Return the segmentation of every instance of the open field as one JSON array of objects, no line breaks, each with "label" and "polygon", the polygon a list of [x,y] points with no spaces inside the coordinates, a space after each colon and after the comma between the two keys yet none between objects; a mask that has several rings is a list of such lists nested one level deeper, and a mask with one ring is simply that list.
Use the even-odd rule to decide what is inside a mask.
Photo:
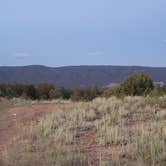
[{"label": "open field", "polygon": [[0,101],[0,146],[1,150],[0,157],[0,165],[5,166],[108,166],[112,165],[115,166],[127,165],[136,166],[166,166],[166,97],[159,97],[155,98],[145,97],[128,97],[121,99],[113,98],[98,98],[90,102],[51,102],[14,101]]},{"label": "open field", "polygon": [[17,132],[17,131],[22,129],[22,127],[30,125],[35,125],[39,122],[40,118],[44,116],[47,113],[53,110],[56,110],[56,108],[61,106],[60,102],[56,101],[52,102],[53,103],[46,101],[43,102],[35,101],[20,99],[13,99],[9,100],[3,99],[0,103],[0,151],[5,144],[6,143],[13,137],[14,137]]}]

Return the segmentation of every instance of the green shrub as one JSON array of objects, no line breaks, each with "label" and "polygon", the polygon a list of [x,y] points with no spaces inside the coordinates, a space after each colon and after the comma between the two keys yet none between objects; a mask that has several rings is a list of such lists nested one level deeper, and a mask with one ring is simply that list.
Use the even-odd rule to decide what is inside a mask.
[{"label": "green shrub", "polygon": [[154,88],[152,79],[147,75],[143,73],[137,73],[133,75],[124,80],[121,85],[121,92],[126,95],[130,95],[132,96],[139,95],[137,96],[145,95],[149,94],[153,89]]},{"label": "green shrub", "polygon": [[120,87],[115,87],[117,86],[113,87],[112,87],[104,91],[103,96],[107,98],[112,97],[110,96],[114,96],[118,97],[122,95],[120,91]]}]

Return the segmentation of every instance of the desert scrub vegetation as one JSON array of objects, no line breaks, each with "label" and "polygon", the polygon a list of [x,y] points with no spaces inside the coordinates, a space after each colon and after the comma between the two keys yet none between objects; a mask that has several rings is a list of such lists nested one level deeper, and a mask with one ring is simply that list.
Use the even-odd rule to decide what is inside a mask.
[{"label": "desert scrub vegetation", "polygon": [[82,102],[70,103],[70,107],[63,107],[49,114],[41,120],[38,126],[25,128],[6,149],[2,158],[3,165],[19,166],[29,165],[34,166],[38,165],[45,166],[84,166],[93,165],[97,166],[99,165],[103,166],[112,165],[127,165],[140,166],[144,165],[149,166],[166,166],[166,118],[166,97],[129,97],[119,98],[113,97],[111,98],[97,98],[90,102]]},{"label": "desert scrub vegetation", "polygon": [[130,157],[137,160],[138,164],[143,165],[165,165],[166,163],[166,128],[164,123],[158,123],[154,122],[156,123],[152,123],[147,126],[142,126],[142,128],[137,134],[134,138],[134,141],[129,145],[128,150]]}]

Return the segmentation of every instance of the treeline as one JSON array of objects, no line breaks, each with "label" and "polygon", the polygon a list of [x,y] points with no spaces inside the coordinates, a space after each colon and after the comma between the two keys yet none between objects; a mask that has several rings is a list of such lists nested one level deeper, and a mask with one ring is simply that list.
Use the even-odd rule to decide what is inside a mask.
[{"label": "treeline", "polygon": [[85,101],[89,101],[94,99],[95,98],[100,96],[105,97],[118,96],[116,97],[131,96],[147,96],[145,95],[157,96],[166,95],[166,86],[160,87],[154,87],[152,79],[147,75],[143,73],[137,73],[127,78],[122,82],[120,86],[116,86],[105,89],[102,89],[96,86],[86,88],[82,89],[68,89],[55,87],[54,85],[50,84],[40,84],[36,85],[32,84],[2,83],[0,83],[0,97],[8,97],[6,98],[21,97],[26,98],[34,100],[41,100],[62,99],[70,99],[76,101],[82,100]]},{"label": "treeline", "polygon": [[36,84],[38,85],[31,84],[27,84],[9,83],[0,83],[0,97],[14,98],[15,97],[21,97],[34,100],[42,100],[61,99],[71,99],[75,101],[82,100],[88,101],[93,99],[101,95],[102,94],[102,90],[99,88],[95,86],[94,87],[90,87],[83,89],[68,89],[55,87],[54,85],[50,84]]}]

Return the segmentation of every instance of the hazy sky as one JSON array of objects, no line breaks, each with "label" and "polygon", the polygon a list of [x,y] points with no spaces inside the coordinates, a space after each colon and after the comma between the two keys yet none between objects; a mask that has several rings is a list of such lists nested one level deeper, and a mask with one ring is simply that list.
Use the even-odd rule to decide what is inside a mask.
[{"label": "hazy sky", "polygon": [[50,66],[79,65],[121,65],[166,66],[166,0],[0,0],[0,65],[23,65],[38,64]]}]

